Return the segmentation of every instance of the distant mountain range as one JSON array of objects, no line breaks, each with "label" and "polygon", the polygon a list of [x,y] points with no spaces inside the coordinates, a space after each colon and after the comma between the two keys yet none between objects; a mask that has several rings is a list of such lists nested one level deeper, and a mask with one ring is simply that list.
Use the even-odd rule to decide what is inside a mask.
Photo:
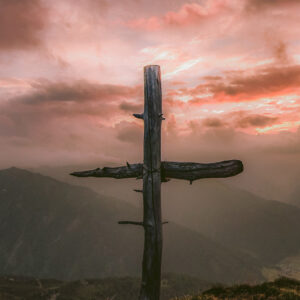
[{"label": "distant mountain range", "polygon": [[[228,178],[226,179],[205,179],[197,180],[191,185],[185,181],[175,180],[162,184],[162,194],[163,216],[165,220],[170,220],[176,223],[189,228],[231,249],[239,250],[257,260],[264,265],[271,265],[279,263],[287,257],[292,257],[300,255],[300,239],[298,231],[300,223],[300,191],[297,187],[292,193],[290,199],[282,199],[283,202],[267,200],[247,191],[238,188],[236,178]],[[42,168],[42,172],[69,182],[89,187],[98,192],[117,197],[134,205],[141,206],[141,196],[132,192],[132,188],[140,188],[142,182],[134,180],[119,180],[103,178],[75,178],[67,174],[71,171],[88,168],[83,166],[51,168]]]},{"label": "distant mountain range", "polygon": [[181,181],[171,182],[163,185],[164,213],[165,217],[189,228],[227,247],[241,251],[260,261],[264,265],[274,264],[289,256],[297,255],[300,251],[300,237],[299,233],[300,223],[300,209],[293,205],[275,201],[266,200],[248,192],[230,186],[219,180],[210,179],[196,182],[191,186]]},{"label": "distant mountain range", "polygon": [[293,190],[292,191],[292,192],[289,198],[289,202],[292,204],[297,206],[300,207],[300,187],[298,186]]},{"label": "distant mountain range", "polygon": [[[72,185],[38,174],[15,168],[0,170],[0,274],[11,274],[49,278],[65,279],[96,278],[111,276],[140,275],[143,243],[143,229],[136,226],[117,225],[117,220],[140,220],[141,212],[137,208],[112,198],[104,197],[86,188]],[[223,282],[254,281],[262,279],[260,270],[261,266],[256,260],[234,248],[225,246],[208,238],[197,232],[174,223],[164,224],[164,245],[163,272],[170,272],[183,273],[197,276],[211,282]]]}]

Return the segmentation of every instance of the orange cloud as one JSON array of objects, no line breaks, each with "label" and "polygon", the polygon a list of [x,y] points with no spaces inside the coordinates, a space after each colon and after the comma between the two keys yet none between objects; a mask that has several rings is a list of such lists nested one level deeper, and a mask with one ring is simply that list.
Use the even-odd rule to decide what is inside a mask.
[{"label": "orange cloud", "polygon": [[[233,102],[250,101],[265,97],[272,97],[286,94],[299,92],[300,80],[300,65],[294,65],[290,66],[278,67],[275,66],[260,68],[253,71],[249,70],[248,72],[227,72],[227,74],[221,81],[219,77],[213,78],[206,78],[206,82],[192,89],[186,90],[185,93],[194,97],[194,99],[189,103],[197,104],[201,104],[208,101],[225,102]],[[199,98],[202,94],[206,95],[209,94],[209,97]]]}]

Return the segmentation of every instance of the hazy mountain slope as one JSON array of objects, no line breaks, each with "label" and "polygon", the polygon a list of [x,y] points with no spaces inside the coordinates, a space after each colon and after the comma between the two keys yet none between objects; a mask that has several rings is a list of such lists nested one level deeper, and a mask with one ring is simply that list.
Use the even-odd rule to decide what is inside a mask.
[{"label": "hazy mountain slope", "polygon": [[[51,277],[67,279],[110,276],[139,275],[141,266],[143,239],[143,230],[134,226],[123,226],[116,224],[119,219],[139,220],[141,216],[138,209],[112,199],[101,196],[86,188],[78,187],[57,181],[48,177],[15,168],[0,171],[0,273],[5,274],[17,274],[42,277]],[[199,234],[175,224],[170,223],[164,226],[164,260],[163,271],[170,271],[197,275],[210,281],[220,281],[224,282],[250,280],[260,278],[260,273],[256,264],[247,257],[217,244]]]},{"label": "hazy mountain slope", "polygon": [[[70,278],[77,277],[81,274],[90,275],[114,275],[117,269],[120,275],[127,274],[135,274],[138,270],[139,258],[136,249],[141,239],[134,240],[138,229],[117,225],[117,221],[122,217],[130,216],[132,212],[126,205],[106,198],[101,198],[87,189],[65,184],[44,176],[17,169],[9,169],[0,172],[0,233],[1,237],[0,258],[0,270],[4,273],[13,273],[26,275],[51,276],[59,278]],[[120,256],[120,248],[125,250],[124,255]],[[131,243],[133,247],[128,247]]]},{"label": "hazy mountain slope", "polygon": [[300,209],[294,206],[275,201],[268,201],[248,192],[231,187],[225,184],[220,181],[211,179],[196,182],[191,186],[185,182],[175,181],[163,185],[164,213],[165,217],[180,223],[201,233],[220,243],[243,251],[259,259],[265,263],[272,263],[277,262],[286,257],[300,252],[300,240],[299,236],[300,220]]},{"label": "hazy mountain slope", "polygon": [[290,203],[299,207],[300,207],[300,188],[298,185],[293,191],[292,189],[292,193],[290,195],[289,199],[289,203]]},{"label": "hazy mountain slope", "polygon": [[[237,178],[228,178],[223,180],[209,179],[197,180],[190,186],[186,181],[172,180],[167,183],[162,184],[162,194],[163,214],[164,218],[179,223],[207,236],[214,240],[231,248],[239,249],[259,259],[264,263],[271,264],[280,262],[284,258],[297,254],[300,250],[300,242],[298,230],[300,223],[300,209],[296,208],[300,193],[296,190],[291,197],[295,205],[284,204],[276,201],[268,201],[256,195],[237,188]],[[140,195],[132,195],[132,189],[140,186],[142,182],[134,180],[119,180],[96,178],[74,178],[68,175],[68,171],[89,169],[83,166],[76,167],[45,169],[43,171],[59,176],[65,180],[88,186],[107,195],[114,195],[134,204],[139,202]],[[286,198],[283,202],[287,202]]]},{"label": "hazy mountain slope", "polygon": [[227,248],[206,238],[199,234],[195,234],[195,231],[171,223],[164,227],[164,242],[163,265],[163,270],[170,272],[178,272],[186,274],[195,275],[210,281],[224,282],[224,279],[228,277],[229,280],[234,282],[239,281],[243,278],[247,278],[251,281],[256,277],[258,280],[261,276],[257,274],[261,267],[257,261],[232,249]]}]

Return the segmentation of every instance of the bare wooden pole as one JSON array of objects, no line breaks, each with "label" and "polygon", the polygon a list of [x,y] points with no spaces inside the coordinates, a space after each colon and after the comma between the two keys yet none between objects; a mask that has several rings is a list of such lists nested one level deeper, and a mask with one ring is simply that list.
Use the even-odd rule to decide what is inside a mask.
[{"label": "bare wooden pole", "polygon": [[143,193],[144,215],[143,219],[145,235],[144,244],[143,264],[142,269],[142,281],[139,300],[159,300],[160,296],[161,268],[162,246],[162,233],[161,210],[161,132],[162,110],[161,81],[160,66],[146,66],[144,69],[144,111],[143,115],[144,123],[144,154],[143,177]]},{"label": "bare wooden pole", "polygon": [[119,224],[125,224],[143,226],[145,233],[141,289],[140,291],[139,300],[160,300],[160,294],[161,269],[162,247],[162,225],[169,222],[161,222],[161,182],[167,182],[171,178],[187,180],[191,183],[195,180],[203,178],[223,178],[237,175],[243,171],[243,163],[239,160],[231,160],[214,163],[172,162],[161,162],[161,121],[164,120],[162,113],[162,106],[161,83],[160,67],[155,65],[151,65],[144,68],[144,113],[140,114],[133,114],[136,118],[144,120],[144,163],[128,164],[124,166],[111,168],[107,167],[90,170],[70,173],[71,175],[79,177],[109,177],[118,179],[129,178],[143,179],[143,190],[134,190],[143,194],[144,215],[142,222],[138,221],[119,221]]}]

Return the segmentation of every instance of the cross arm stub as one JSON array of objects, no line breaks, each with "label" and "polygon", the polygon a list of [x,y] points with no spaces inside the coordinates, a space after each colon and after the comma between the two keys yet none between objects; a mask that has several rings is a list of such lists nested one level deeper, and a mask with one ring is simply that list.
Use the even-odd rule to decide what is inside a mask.
[{"label": "cross arm stub", "polygon": [[[162,181],[166,181],[166,178],[170,178],[181,179],[191,181],[204,178],[222,178],[234,176],[242,172],[243,170],[243,163],[239,160],[230,160],[213,163],[205,163],[183,162],[171,162],[167,161],[161,162],[161,173]],[[92,170],[77,172],[69,174],[78,177],[107,177],[119,179],[128,178],[142,178],[144,169],[143,164],[139,163],[137,164],[132,164],[125,166],[111,168],[109,167],[99,168]]]},{"label": "cross arm stub", "polygon": [[115,167],[109,167],[99,168],[91,170],[85,171],[74,172],[69,175],[72,175],[78,177],[109,177],[118,179],[129,178],[136,178],[142,175],[143,171],[143,164],[130,164],[130,166],[127,162],[127,166]]}]

